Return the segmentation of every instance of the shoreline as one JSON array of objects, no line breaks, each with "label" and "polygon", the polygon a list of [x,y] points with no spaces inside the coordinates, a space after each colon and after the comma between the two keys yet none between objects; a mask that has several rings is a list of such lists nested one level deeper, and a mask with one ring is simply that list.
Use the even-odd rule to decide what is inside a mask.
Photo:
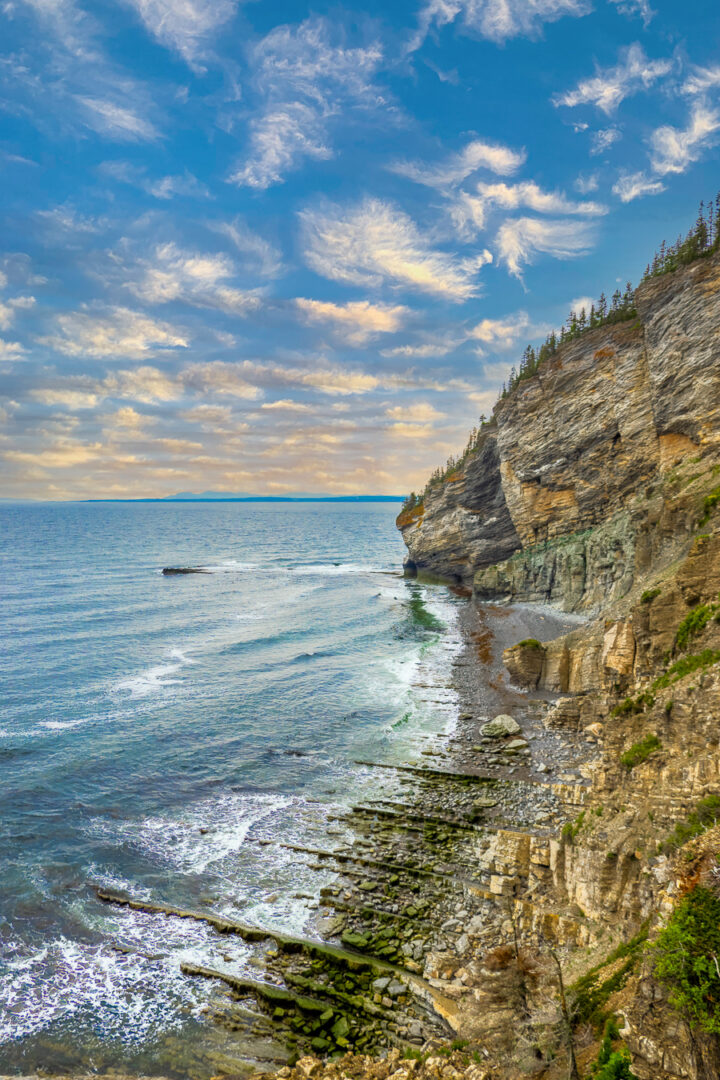
[{"label": "shoreline", "polygon": [[[357,763],[368,775],[368,797],[339,815],[345,844],[338,847],[332,817],[327,819],[323,848],[294,848],[310,860],[309,869],[337,872],[332,886],[322,887],[310,937],[300,939],[243,926],[221,916],[154,905],[140,906],[150,914],[205,920],[220,933],[262,943],[258,979],[240,978],[190,965],[183,969],[188,976],[213,979],[226,988],[208,1011],[208,1028],[224,1028],[228,1035],[215,1040],[223,1049],[208,1054],[215,1074],[244,1077],[311,1053],[322,1057],[347,1052],[383,1056],[396,1047],[406,1054],[448,1044],[466,1027],[468,1008],[482,978],[476,968],[485,939],[494,939],[506,918],[508,896],[483,853],[497,830],[532,828],[537,837],[557,834],[569,815],[563,801],[551,792],[554,784],[581,784],[567,733],[548,732],[541,723],[548,697],[513,688],[502,664],[502,650],[530,633],[547,640],[578,624],[576,619],[537,605],[478,604],[470,598],[457,609],[463,646],[451,662],[450,676],[442,685],[458,695],[458,719],[449,730],[428,734],[417,742],[417,761]],[[509,747],[513,740],[485,738],[480,726],[499,714],[509,714],[519,723],[526,748]],[[98,899],[122,904],[127,898],[107,892]],[[284,1043],[288,1053],[276,1056]]]}]

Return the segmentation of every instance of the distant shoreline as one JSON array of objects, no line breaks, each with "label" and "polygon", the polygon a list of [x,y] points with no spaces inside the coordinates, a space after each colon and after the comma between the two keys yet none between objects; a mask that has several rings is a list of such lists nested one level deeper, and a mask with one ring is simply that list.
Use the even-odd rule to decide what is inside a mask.
[{"label": "distant shoreline", "polygon": [[230,496],[226,498],[216,497],[205,498],[201,497],[168,497],[128,498],[71,500],[84,503],[194,503],[257,502],[284,503],[288,502],[299,503],[319,502],[324,503],[361,503],[378,502],[401,503],[406,496],[364,495],[360,496],[246,496],[235,497]]}]

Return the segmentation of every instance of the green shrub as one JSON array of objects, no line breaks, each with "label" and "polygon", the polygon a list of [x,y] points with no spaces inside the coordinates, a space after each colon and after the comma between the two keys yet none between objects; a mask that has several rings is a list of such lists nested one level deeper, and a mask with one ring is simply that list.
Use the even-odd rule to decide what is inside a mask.
[{"label": "green shrub", "polygon": [[684,1015],[692,1027],[709,1033],[720,1034],[720,971],[717,964],[720,953],[720,900],[712,891],[697,885],[679,903],[666,927],[660,933],[654,946],[656,977],[670,988],[670,1004]]},{"label": "green shrub", "polygon": [[630,1069],[631,1061],[629,1054],[624,1047],[617,1050],[613,1050],[613,1043],[619,1039],[620,1035],[618,1027],[614,1017],[610,1017],[606,1022],[603,1040],[596,1061],[590,1065],[590,1076],[595,1080],[639,1080]]},{"label": "green shrub", "polygon": [[653,733],[649,733],[641,740],[621,755],[620,762],[629,770],[642,763],[656,750],[660,749],[662,745],[660,740],[657,735]]},{"label": "green shrub", "polygon": [[615,716],[632,715],[639,714],[645,711],[646,706],[652,708],[655,702],[654,695],[649,691],[643,691],[635,699],[628,697],[621,703],[613,708],[611,715]]},{"label": "green shrub", "polygon": [[676,824],[672,833],[658,845],[658,850],[667,853],[677,850],[689,840],[700,834],[720,819],[720,796],[711,795],[699,801],[694,810],[690,813],[685,821]]},{"label": "green shrub", "polygon": [[642,603],[646,604],[650,602],[661,593],[661,587],[656,587],[651,589],[645,590],[642,594],[640,599]]},{"label": "green shrub", "polygon": [[572,843],[582,827],[585,817],[585,811],[582,810],[574,822],[567,822],[563,827],[561,835],[563,839]]},{"label": "green shrub", "polygon": [[709,519],[714,509],[720,501],[720,487],[719,487],[705,497],[703,501],[703,513],[697,524],[701,525],[705,524]]},{"label": "green shrub", "polygon": [[538,640],[533,638],[529,638],[523,640],[518,643],[518,647],[521,647],[533,649],[542,649],[543,647],[542,643]]},{"label": "green shrub", "polygon": [[688,647],[691,638],[702,631],[708,622],[718,609],[718,604],[700,604],[691,610],[685,617],[679,625],[676,634],[676,646],[683,651]]}]

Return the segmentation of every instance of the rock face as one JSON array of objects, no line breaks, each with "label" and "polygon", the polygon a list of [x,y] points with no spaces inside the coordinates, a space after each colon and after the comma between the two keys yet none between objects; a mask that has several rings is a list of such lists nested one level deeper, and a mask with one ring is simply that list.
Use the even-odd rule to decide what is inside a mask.
[{"label": "rock face", "polygon": [[418,509],[397,519],[408,549],[408,567],[474,583],[479,597],[505,596],[559,602],[568,609],[594,609],[609,598],[624,597],[643,568],[662,557],[663,535],[671,535],[673,544],[683,523],[663,521],[663,503],[652,498],[679,460],[710,451],[720,444],[720,255],[642,284],[637,293],[638,321],[599,328],[563,345],[537,375],[525,381],[499,403],[480,450],[442,483],[432,487]]}]

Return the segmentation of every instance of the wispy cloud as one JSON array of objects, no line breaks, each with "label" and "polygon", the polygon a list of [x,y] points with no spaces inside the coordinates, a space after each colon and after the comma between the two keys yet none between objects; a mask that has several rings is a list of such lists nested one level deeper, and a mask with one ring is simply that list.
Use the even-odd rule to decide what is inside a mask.
[{"label": "wispy cloud", "polygon": [[137,188],[158,199],[167,201],[177,197],[200,198],[210,198],[209,189],[187,170],[179,175],[167,175],[153,178],[147,174],[146,170],[126,161],[107,161],[100,165],[98,171],[102,175]]},{"label": "wispy cloud", "polygon": [[78,96],[76,100],[83,110],[85,124],[100,135],[116,141],[154,141],[160,138],[160,133],[152,123],[128,106],[109,99],[101,98]]},{"label": "wispy cloud", "polygon": [[460,183],[473,173],[482,169],[504,176],[510,175],[523,165],[526,159],[526,152],[501,145],[480,140],[473,140],[457,153],[452,155],[444,161],[431,166],[414,162],[396,162],[390,167],[393,171],[420,184],[439,189],[450,188]]},{"label": "wispy cloud", "polygon": [[642,20],[644,27],[648,27],[652,19],[656,13],[650,6],[649,0],[611,0],[612,3],[616,5],[620,13],[629,17],[638,17]]},{"label": "wispy cloud", "polygon": [[578,202],[570,199],[562,192],[545,192],[533,181],[526,181],[511,185],[500,183],[477,183],[476,193],[460,192],[454,199],[450,211],[453,222],[461,236],[468,238],[485,226],[487,213],[493,208],[502,210],[531,209],[535,212],[587,216],[605,215],[607,208],[599,203],[590,201]]},{"label": "wispy cloud", "polygon": [[206,55],[208,44],[219,28],[232,18],[236,9],[236,0],[148,0],[126,0],[136,10],[150,34],[162,44],[179,53],[191,67],[202,70],[198,62]]},{"label": "wispy cloud", "polygon": [[262,236],[250,229],[242,218],[236,217],[233,221],[220,223],[210,226],[219,232],[229,237],[237,251],[242,254],[246,263],[255,273],[259,273],[264,278],[273,278],[279,276],[284,270],[281,251]]},{"label": "wispy cloud", "polygon": [[620,50],[618,62],[615,66],[597,70],[595,76],[580,81],[575,89],[556,95],[553,99],[554,105],[573,107],[592,104],[607,115],[614,113],[622,101],[631,95],[650,88],[657,80],[670,73],[673,65],[671,60],[649,60],[639,42]]},{"label": "wispy cloud", "polygon": [[611,127],[610,128],[598,130],[592,136],[590,153],[596,157],[603,153],[622,138],[622,133],[617,127]]},{"label": "wispy cloud", "polygon": [[579,221],[545,220],[523,217],[506,221],[499,229],[496,240],[499,256],[514,276],[521,277],[523,265],[531,263],[537,253],[547,254],[560,259],[576,257],[587,252],[593,244],[594,232],[591,223]]},{"label": "wispy cloud", "polygon": [[159,304],[180,301],[193,306],[214,309],[237,315],[245,315],[258,307],[260,300],[258,289],[240,289],[227,283],[235,277],[237,271],[233,260],[225,253],[204,253],[184,249],[173,243],[164,243],[156,246],[151,257],[138,259],[134,264],[124,265],[122,269],[123,285],[146,304]]},{"label": "wispy cloud", "polygon": [[428,238],[406,213],[379,199],[366,199],[361,204],[346,209],[333,204],[301,212],[305,260],[312,269],[327,278],[343,282],[378,287],[384,282],[436,295],[455,302],[463,301],[478,293],[476,275],[481,266],[493,258],[487,251],[468,261],[432,246]]},{"label": "wispy cloud", "polygon": [[102,358],[116,357],[140,359],[160,349],[186,348],[189,343],[187,336],[165,322],[159,322],[145,315],[121,306],[116,306],[104,311],[82,311],[58,315],[55,324],[55,332],[40,339],[40,343],[68,356]]},{"label": "wispy cloud", "polygon": [[295,302],[306,322],[330,325],[342,340],[351,345],[363,345],[379,334],[396,332],[401,329],[409,312],[408,308],[400,305],[372,304],[367,301],[357,301],[339,304],[298,297]]},{"label": "wispy cloud", "polygon": [[513,37],[522,36],[534,37],[539,34],[544,23],[556,21],[564,16],[578,17],[589,13],[591,6],[588,0],[431,0],[420,11],[417,30],[408,43],[407,52],[413,52],[419,48],[433,27],[442,28],[458,19],[466,33],[480,36],[500,44]]},{"label": "wispy cloud", "polygon": [[689,95],[696,95],[705,94],[709,91],[720,87],[720,64],[712,67],[696,67],[693,72],[687,79],[682,87],[682,92]]},{"label": "wispy cloud", "polygon": [[681,173],[686,171],[690,164],[698,160],[705,149],[717,142],[720,125],[720,110],[698,103],[693,108],[686,128],[677,128],[667,125],[656,129],[650,137],[651,153],[651,160],[654,171],[662,176],[672,173]]},{"label": "wispy cloud", "polygon": [[637,198],[647,195],[659,194],[665,190],[665,186],[661,181],[648,177],[643,171],[632,173],[627,173],[620,176],[613,186],[612,190],[624,204]]},{"label": "wispy cloud", "polygon": [[332,156],[329,138],[329,121],[343,109],[355,107],[377,107],[383,100],[371,82],[383,57],[379,44],[352,48],[336,43],[338,35],[324,19],[310,19],[296,27],[278,26],[251,50],[250,59],[254,72],[254,83],[262,102],[258,114],[251,121],[248,153],[238,164],[229,179],[236,184],[261,189],[283,181],[288,172],[298,167],[304,158],[322,159]]}]

